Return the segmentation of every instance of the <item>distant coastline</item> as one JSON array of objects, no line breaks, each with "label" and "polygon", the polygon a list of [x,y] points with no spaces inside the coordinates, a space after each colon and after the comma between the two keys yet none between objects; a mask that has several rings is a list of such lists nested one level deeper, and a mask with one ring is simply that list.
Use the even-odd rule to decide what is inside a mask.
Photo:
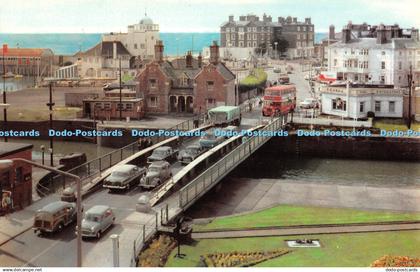
[{"label": "distant coastline", "polygon": [[[96,45],[101,39],[102,33],[91,33],[87,34],[81,33],[55,33],[24,34],[6,33],[0,33],[0,44],[9,44],[9,47],[16,47],[17,45],[22,48],[49,48],[53,50],[54,54],[59,55],[72,55],[76,53],[80,50],[84,51]],[[213,40],[219,41],[219,33],[215,32],[216,33],[169,33],[161,32],[159,37],[163,40],[165,47],[165,54],[171,56],[182,55],[187,51],[191,50],[195,53],[201,52],[203,48],[209,46]],[[326,37],[327,33],[315,33],[315,40],[317,42]]]}]

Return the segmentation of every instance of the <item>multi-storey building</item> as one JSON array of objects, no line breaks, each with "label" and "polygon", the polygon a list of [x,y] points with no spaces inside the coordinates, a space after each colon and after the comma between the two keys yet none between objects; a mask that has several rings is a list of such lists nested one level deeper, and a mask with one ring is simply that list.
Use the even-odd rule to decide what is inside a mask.
[{"label": "multi-storey building", "polygon": [[216,106],[223,105],[233,105],[236,103],[235,94],[235,76],[219,59],[219,47],[215,42],[210,48],[210,63],[204,63],[200,54],[196,60],[190,52],[183,58],[179,58],[172,61],[167,61],[163,59],[163,53],[164,47],[161,41],[157,41],[155,48],[155,60],[147,64],[137,75],[138,86],[137,97],[145,99],[146,113],[201,113]]},{"label": "multi-storey building", "polygon": [[288,41],[289,45],[286,54],[291,58],[308,57],[313,55],[314,47],[314,26],[311,22],[311,18],[305,18],[305,22],[299,22],[296,17],[286,17],[288,18],[278,17],[278,22],[273,22],[272,17],[264,14],[262,20],[256,15],[252,15],[240,16],[238,21],[234,21],[234,16],[229,16],[229,20],[221,25],[220,32],[221,46],[232,51],[236,48],[256,48],[265,45],[270,49],[274,49],[273,42],[277,40],[284,39]]},{"label": "multi-storey building", "polygon": [[139,23],[133,25],[129,25],[127,29],[127,33],[111,33],[103,35],[102,40],[105,42],[110,42],[117,41],[121,42],[132,56],[140,57],[143,59],[152,59],[154,56],[154,46],[156,41],[159,40],[159,24],[154,24],[152,20],[146,16],[145,18],[141,19]]},{"label": "multi-storey building", "polygon": [[402,29],[398,25],[386,26],[382,24],[378,26],[372,26],[365,24],[361,27],[355,28],[350,22],[343,30],[341,36],[341,40],[333,44],[328,47],[328,65],[329,71],[337,73],[337,78],[359,83],[390,85],[398,87],[406,87],[408,84],[408,75],[411,67],[413,70],[415,79],[419,81],[420,69],[420,50],[419,33],[418,29]]}]

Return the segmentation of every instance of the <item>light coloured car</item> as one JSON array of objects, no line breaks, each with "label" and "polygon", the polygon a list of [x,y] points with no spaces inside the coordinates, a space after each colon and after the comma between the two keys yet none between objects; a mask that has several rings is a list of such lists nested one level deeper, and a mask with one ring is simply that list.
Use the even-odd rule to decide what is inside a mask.
[{"label": "light coloured car", "polygon": [[84,217],[82,221],[82,237],[95,237],[99,239],[104,232],[115,223],[115,216],[112,210],[109,206],[101,205],[97,205],[92,207],[87,211],[85,212]]},{"label": "light coloured car", "polygon": [[140,181],[141,177],[145,175],[146,171],[145,167],[139,167],[135,165],[127,164],[121,165],[116,167],[109,176],[105,179],[103,183],[103,187],[112,190],[122,190],[126,189],[127,191],[130,187],[138,185],[139,181]]},{"label": "light coloured car", "polygon": [[281,68],[277,67],[276,66],[273,70],[274,73],[281,73]]},{"label": "light coloured car", "polygon": [[212,148],[218,145],[224,141],[226,139],[222,136],[216,135],[214,130],[212,131],[206,132],[206,134],[200,138],[199,143],[201,147],[206,148]]},{"label": "light coloured car", "polygon": [[317,99],[313,98],[306,98],[304,101],[300,102],[300,108],[304,109],[308,109],[315,108],[318,106],[318,102]]},{"label": "light coloured car", "polygon": [[190,163],[203,153],[205,151],[204,148],[199,145],[189,145],[191,146],[187,146],[186,149],[185,149],[180,152],[179,161],[183,164],[188,164]]},{"label": "light coloured car", "polygon": [[147,170],[147,174],[143,177],[141,178],[139,186],[143,188],[154,188],[160,185],[172,176],[170,165],[167,161],[156,161],[151,163]]}]

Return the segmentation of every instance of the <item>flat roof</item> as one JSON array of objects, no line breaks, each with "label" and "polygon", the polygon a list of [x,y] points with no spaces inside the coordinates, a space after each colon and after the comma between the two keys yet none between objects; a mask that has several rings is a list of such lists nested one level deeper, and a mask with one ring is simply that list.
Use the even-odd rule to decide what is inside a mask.
[{"label": "flat roof", "polygon": [[11,155],[18,152],[33,148],[33,146],[32,144],[20,143],[0,142],[0,157],[3,157]]}]

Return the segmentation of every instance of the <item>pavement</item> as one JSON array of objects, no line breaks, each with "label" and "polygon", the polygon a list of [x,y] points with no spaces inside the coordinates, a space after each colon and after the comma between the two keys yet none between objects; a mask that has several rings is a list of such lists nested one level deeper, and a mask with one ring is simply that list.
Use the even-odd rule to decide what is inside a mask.
[{"label": "pavement", "polygon": [[192,233],[192,239],[211,239],[234,238],[254,237],[277,236],[307,235],[322,234],[354,233],[373,232],[393,231],[414,230],[420,230],[420,223],[400,223],[398,224],[377,224],[355,225],[331,226],[318,226],[275,228],[244,230],[228,230],[220,231],[198,232]]},{"label": "pavement", "polygon": [[408,187],[404,188],[396,187],[378,187],[362,185],[357,185],[321,184],[301,181],[282,179],[259,179],[237,178],[226,178],[220,183],[216,189],[208,193],[196,203],[193,207],[188,210],[187,215],[193,218],[208,218],[261,210],[267,208],[282,204],[339,208],[344,208],[382,210],[395,211],[420,212],[419,198],[420,200],[420,189],[417,187]]}]

